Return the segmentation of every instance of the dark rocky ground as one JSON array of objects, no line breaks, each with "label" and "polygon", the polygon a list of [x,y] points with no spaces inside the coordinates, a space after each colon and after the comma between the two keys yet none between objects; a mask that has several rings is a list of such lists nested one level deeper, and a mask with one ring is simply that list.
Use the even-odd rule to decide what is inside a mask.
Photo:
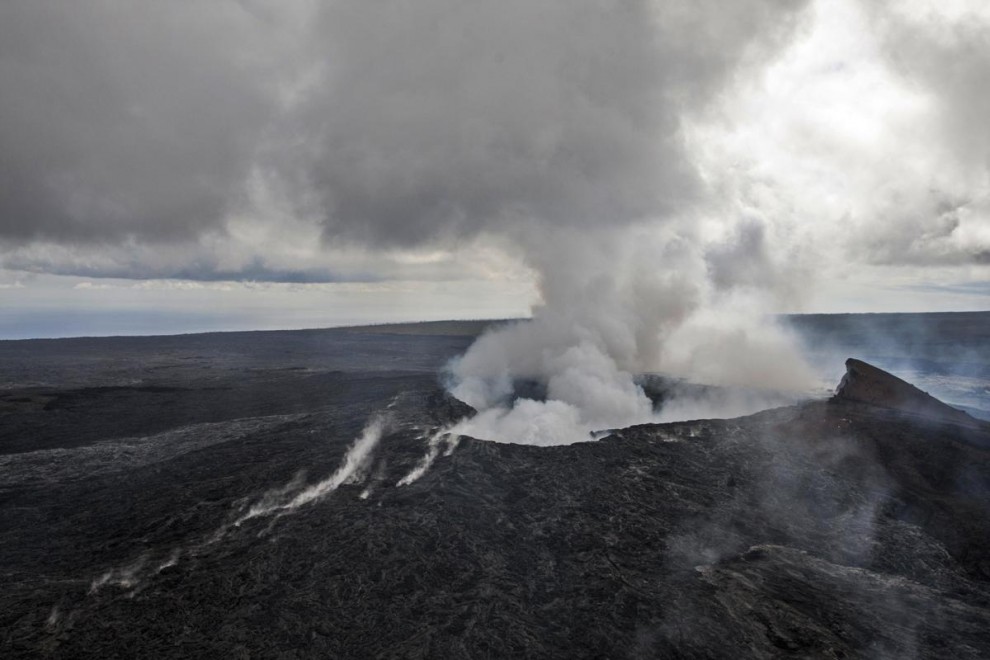
[{"label": "dark rocky ground", "polygon": [[956,407],[961,407],[984,419],[990,419],[990,311],[917,314],[902,313],[858,314],[814,314],[783,317],[784,322],[794,329],[804,345],[806,353],[820,373],[827,374],[837,382],[843,372],[843,361],[848,357],[853,356],[899,375],[913,384]]},{"label": "dark rocky ground", "polygon": [[[428,451],[429,431],[468,412],[437,385],[437,368],[468,345],[470,336],[316,332],[0,343],[0,657],[638,658],[649,657],[989,657],[990,644],[990,432],[981,424],[962,425],[846,399],[812,401],[743,418],[631,427],[598,442],[543,448],[462,439],[448,455],[443,450],[419,480],[397,487]],[[364,470],[338,485],[333,479],[346,452],[367,422],[385,412],[384,431]],[[318,482],[340,487],[294,508],[288,504]]]}]

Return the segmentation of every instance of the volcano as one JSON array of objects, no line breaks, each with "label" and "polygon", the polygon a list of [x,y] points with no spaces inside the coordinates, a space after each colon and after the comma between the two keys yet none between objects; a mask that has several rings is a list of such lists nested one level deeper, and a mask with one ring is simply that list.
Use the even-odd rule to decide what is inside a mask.
[{"label": "volcano", "polygon": [[[11,384],[2,392],[0,426],[0,555],[5,587],[0,592],[0,654],[4,657],[339,657],[344,658],[987,657],[990,644],[990,427],[864,361],[851,360],[837,395],[742,417],[641,425],[617,430],[597,441],[541,448],[443,436],[441,430],[473,411],[437,386],[436,369],[470,342],[470,337],[379,334],[372,330],[64,341],[37,346],[22,342],[3,345]],[[47,359],[59,362],[59,380],[51,379]]]}]

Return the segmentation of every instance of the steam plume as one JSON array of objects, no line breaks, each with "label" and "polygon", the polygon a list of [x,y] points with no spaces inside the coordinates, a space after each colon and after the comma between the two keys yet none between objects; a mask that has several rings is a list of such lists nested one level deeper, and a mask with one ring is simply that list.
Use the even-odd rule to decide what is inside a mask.
[{"label": "steam plume", "polygon": [[[454,394],[483,411],[465,430],[537,442],[566,442],[588,438],[588,429],[650,421],[653,406],[633,380],[636,373],[666,367],[689,371],[703,363],[709,382],[746,369],[722,365],[753,353],[801,365],[780,334],[766,342],[759,313],[732,315],[743,323],[704,327],[704,343],[683,330],[703,325],[705,309],[733,304],[747,293],[734,289],[733,264],[754,261],[769,278],[774,274],[759,230],[741,251],[711,251],[700,229],[709,192],[687,149],[683,126],[687,118],[701,114],[735,78],[756,71],[790,36],[805,3],[749,0],[726,7],[723,3],[552,1],[535,4],[518,0],[465,4],[448,0],[429,0],[417,3],[331,4],[321,16],[320,29],[328,34],[326,62],[310,95],[295,108],[288,135],[316,135],[302,158],[289,137],[273,139],[271,154],[280,185],[293,192],[301,211],[319,218],[329,238],[396,247],[485,239],[499,244],[535,270],[543,301],[532,323],[500,329],[481,339],[451,370]],[[518,377],[544,382],[550,402],[501,407]],[[748,296],[750,306],[764,301]]]}]

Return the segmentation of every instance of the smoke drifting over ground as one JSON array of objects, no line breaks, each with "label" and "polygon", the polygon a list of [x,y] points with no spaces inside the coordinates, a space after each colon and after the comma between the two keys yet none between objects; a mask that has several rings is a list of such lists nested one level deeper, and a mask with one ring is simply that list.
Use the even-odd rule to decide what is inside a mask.
[{"label": "smoke drifting over ground", "polygon": [[[240,501],[230,515],[214,529],[183,547],[175,547],[156,557],[144,552],[134,561],[110,568],[91,581],[89,592],[91,596],[107,586],[128,589],[140,588],[142,582],[179,563],[184,555],[194,555],[223,540],[236,530],[253,520],[268,519],[270,523],[258,535],[270,534],[279,519],[297,512],[301,508],[319,501],[346,484],[360,484],[367,480],[376,449],[393,422],[387,414],[374,414],[367,422],[359,435],[346,450],[337,469],[327,477],[310,484],[305,483],[305,472],[301,471],[285,484],[269,490],[249,503],[249,497]],[[421,477],[437,454],[432,454],[398,484],[405,485]],[[369,484],[361,498],[366,499],[372,490]],[[397,399],[393,400],[386,410],[391,410]],[[14,468],[22,467],[15,463]]]},{"label": "smoke drifting over ground", "polygon": [[347,450],[340,465],[334,473],[319,482],[300,488],[301,482],[298,478],[281,488],[267,494],[235,522],[235,526],[254,518],[273,515],[277,517],[288,514],[302,506],[309,504],[331,493],[345,483],[358,482],[363,480],[370,465],[372,454],[390,423],[387,416],[377,415],[369,421],[359,436]]}]

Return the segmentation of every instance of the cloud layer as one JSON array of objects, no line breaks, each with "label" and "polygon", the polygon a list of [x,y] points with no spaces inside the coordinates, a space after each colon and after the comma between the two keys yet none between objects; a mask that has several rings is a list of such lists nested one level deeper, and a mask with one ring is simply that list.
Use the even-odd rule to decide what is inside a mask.
[{"label": "cloud layer", "polygon": [[221,227],[252,164],[259,136],[277,111],[279,72],[278,26],[252,15],[236,3],[126,3],[98,0],[54,3],[12,2],[0,6],[0,86],[6,99],[0,110],[0,148],[4,155],[0,171],[0,235],[5,243],[38,239],[61,243],[115,241],[131,237],[154,242],[194,238]]},{"label": "cloud layer", "polygon": [[[440,249],[497,249],[543,273],[545,293],[556,289],[542,246],[569,241],[559,233],[600,232],[683,221],[681,235],[701,253],[716,288],[762,290],[789,301],[802,298],[813,271],[831,277],[858,264],[954,269],[957,284],[983,279],[990,260],[990,133],[987,129],[990,15],[980,2],[747,0],[736,2],[559,0],[458,3],[448,0],[313,3],[222,0],[214,3],[14,2],[0,9],[0,265],[8,269],[111,277],[323,281],[409,277],[408,261]],[[471,277],[469,259],[430,269],[429,278]],[[358,246],[368,257],[357,262],[347,255]]]}]

